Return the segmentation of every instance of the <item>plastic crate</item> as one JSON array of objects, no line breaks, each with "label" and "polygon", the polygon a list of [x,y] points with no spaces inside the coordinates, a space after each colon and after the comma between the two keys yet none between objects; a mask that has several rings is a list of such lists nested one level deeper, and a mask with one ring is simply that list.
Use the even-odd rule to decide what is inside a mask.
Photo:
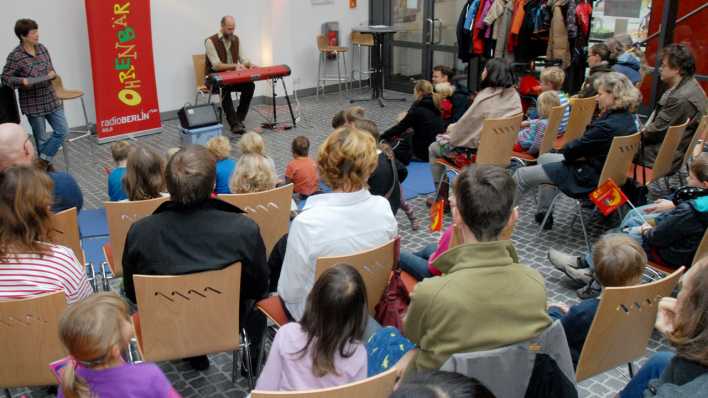
[{"label": "plastic crate", "polygon": [[209,126],[193,129],[189,129],[181,128],[181,138],[182,145],[188,145],[193,144],[202,145],[206,145],[209,140],[217,136],[221,135],[223,128],[223,124],[218,124]]}]

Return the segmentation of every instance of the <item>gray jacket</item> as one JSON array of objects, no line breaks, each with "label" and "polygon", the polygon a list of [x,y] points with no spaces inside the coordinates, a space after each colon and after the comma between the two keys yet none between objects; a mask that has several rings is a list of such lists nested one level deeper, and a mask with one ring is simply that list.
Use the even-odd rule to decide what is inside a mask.
[{"label": "gray jacket", "polygon": [[644,153],[643,164],[652,167],[666,133],[669,127],[682,124],[690,118],[690,121],[685,131],[674,157],[672,173],[680,168],[684,154],[706,110],[707,103],[705,94],[699,83],[693,78],[685,78],[676,87],[665,92],[660,99],[656,109],[652,114],[647,125],[645,126],[643,135]]},{"label": "gray jacket", "polygon": [[676,356],[674,356],[669,364],[662,374],[660,378],[651,380],[648,387],[644,393],[644,398],[682,398],[705,397],[708,390],[708,367],[693,361]]}]

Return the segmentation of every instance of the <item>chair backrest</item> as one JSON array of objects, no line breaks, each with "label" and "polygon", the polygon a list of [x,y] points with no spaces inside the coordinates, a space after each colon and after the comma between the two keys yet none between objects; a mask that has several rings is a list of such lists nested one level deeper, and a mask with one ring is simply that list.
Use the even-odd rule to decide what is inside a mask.
[{"label": "chair backrest", "polygon": [[565,110],[568,105],[552,107],[548,117],[548,124],[545,130],[543,138],[540,146],[538,155],[544,154],[551,150],[558,135],[558,130],[562,121]]},{"label": "chair backrest", "polygon": [[640,145],[640,132],[625,136],[618,136],[614,137],[599,179],[598,184],[599,185],[607,181],[608,178],[612,178],[620,187],[626,182],[628,171],[638,150]]},{"label": "chair backrest", "polygon": [[708,230],[707,228],[702,239],[697,249],[692,262],[692,265],[696,263],[708,254]]},{"label": "chair backrest", "polygon": [[374,39],[372,34],[352,31],[351,36],[351,44],[354,45],[368,46],[370,47],[374,46]]},{"label": "chair backrest", "polygon": [[483,123],[475,164],[487,164],[505,167],[509,165],[513,150],[521,124],[523,117],[522,113],[508,118],[494,119],[485,119]]},{"label": "chair backrest", "polygon": [[205,84],[206,70],[206,54],[193,54],[192,56],[196,87],[198,89]]},{"label": "chair backrest", "polygon": [[595,112],[597,96],[586,98],[571,98],[570,101],[571,110],[566,131],[564,135],[564,142],[567,143],[581,137],[590,123]]},{"label": "chair backrest", "polygon": [[398,369],[392,366],[391,369],[366,379],[337,387],[315,390],[297,391],[287,392],[263,391],[255,390],[251,392],[251,398],[358,398],[388,398],[393,391],[396,380]]},{"label": "chair backrest", "polygon": [[673,160],[678,147],[682,139],[689,120],[688,120],[683,124],[670,127],[667,131],[656,157],[652,170],[652,181],[656,181],[661,178],[670,174],[673,168]]},{"label": "chair backrest", "polygon": [[388,283],[393,266],[397,260],[400,243],[400,238],[397,238],[376,248],[351,255],[341,256],[321,257],[316,260],[316,279],[326,270],[338,264],[344,263],[351,265],[357,269],[363,278],[366,288],[369,311],[370,315],[375,313],[375,307],[378,303]]},{"label": "chair backrest", "polygon": [[701,119],[700,123],[695,132],[690,143],[685,152],[682,164],[683,168],[687,164],[692,155],[692,153],[699,139],[704,139],[706,134],[708,131],[708,115],[704,115]]},{"label": "chair backrest", "polygon": [[151,214],[163,203],[169,200],[168,196],[153,199],[140,201],[108,202],[104,202],[113,258],[113,267],[112,271],[115,277],[122,275],[122,256],[128,231],[134,222]]},{"label": "chair backrest", "polygon": [[139,319],[138,337],[143,358],[147,361],[161,361],[219,352],[234,351],[239,345],[239,303],[241,272],[241,263],[236,263],[221,270],[202,272],[187,275],[171,276],[133,275]]},{"label": "chair backrest", "polygon": [[[554,360],[567,380],[573,383],[575,378],[571,356],[563,327],[561,321],[555,321],[538,336],[526,341],[490,350],[454,354],[442,365],[441,370],[454,372],[478,379],[483,384],[498,398],[505,398],[524,397],[532,377],[535,355],[541,353],[546,354]],[[552,378],[545,382],[556,383],[556,379]]]},{"label": "chair backrest", "polygon": [[236,206],[245,211],[246,215],[257,223],[266,248],[266,255],[269,256],[274,246],[284,235],[288,233],[293,189],[293,183],[280,187],[267,191],[243,194],[225,194],[217,196],[219,199]]},{"label": "chair backrest", "polygon": [[579,360],[576,373],[576,381],[581,381],[635,359],[644,355],[649,338],[652,334],[657,313],[658,303],[662,297],[669,296],[676,285],[684,270],[683,266],[673,273],[662,279],[649,283],[640,285],[623,287],[606,287],[603,291],[598,308],[585,341]]},{"label": "chair backrest", "polygon": [[329,43],[327,39],[324,35],[317,35],[317,46],[320,52],[321,51],[327,51],[329,47]]},{"label": "chair backrest", "polygon": [[0,388],[49,385],[56,385],[57,381],[49,369],[48,364],[66,356],[66,352],[58,337],[58,327],[60,318],[67,305],[64,291],[53,292],[27,299],[0,301],[0,350],[2,357],[0,361]]},{"label": "chair backrest", "polygon": [[58,244],[72,249],[79,262],[83,265],[86,264],[84,253],[82,248],[78,223],[77,209],[74,207],[64,210],[58,213],[52,213],[51,220],[53,229],[50,234],[49,240],[53,243]]}]

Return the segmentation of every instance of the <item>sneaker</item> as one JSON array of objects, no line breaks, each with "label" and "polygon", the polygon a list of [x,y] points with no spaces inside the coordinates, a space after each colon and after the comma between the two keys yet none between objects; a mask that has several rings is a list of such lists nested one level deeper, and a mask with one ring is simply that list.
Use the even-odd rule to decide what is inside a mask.
[{"label": "sneaker", "polygon": [[552,248],[550,248],[548,252],[548,258],[552,265],[557,269],[562,271],[566,266],[577,269],[587,268],[588,267],[581,257],[568,254]]},{"label": "sneaker", "polygon": [[577,283],[582,285],[586,285],[590,283],[593,279],[591,270],[587,268],[585,269],[577,269],[569,266],[565,266],[559,269],[567,275],[571,280]]},{"label": "sneaker", "polygon": [[[553,214],[551,214],[546,221],[546,225],[545,223],[543,230],[551,230],[553,226]],[[545,212],[539,212],[535,214],[535,219],[536,223],[540,225],[542,223],[545,216]]]},{"label": "sneaker", "polygon": [[184,359],[188,362],[192,369],[200,371],[203,371],[208,369],[210,365],[208,357],[205,355],[200,355],[202,356],[197,356]]},{"label": "sneaker", "polygon": [[576,294],[581,300],[585,300],[593,298],[597,298],[601,293],[601,289],[597,281],[593,278],[586,286],[576,290]]}]

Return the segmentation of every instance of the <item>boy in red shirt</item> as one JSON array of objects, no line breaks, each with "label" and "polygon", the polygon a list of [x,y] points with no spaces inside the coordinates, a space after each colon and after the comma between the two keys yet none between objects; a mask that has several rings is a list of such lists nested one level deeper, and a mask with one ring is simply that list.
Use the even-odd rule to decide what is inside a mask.
[{"label": "boy in red shirt", "polygon": [[318,191],[319,184],[319,180],[316,162],[308,156],[310,142],[305,136],[298,136],[293,140],[292,145],[293,160],[290,161],[286,167],[285,176],[286,183],[294,183],[294,193],[298,194],[300,199],[304,199]]}]

